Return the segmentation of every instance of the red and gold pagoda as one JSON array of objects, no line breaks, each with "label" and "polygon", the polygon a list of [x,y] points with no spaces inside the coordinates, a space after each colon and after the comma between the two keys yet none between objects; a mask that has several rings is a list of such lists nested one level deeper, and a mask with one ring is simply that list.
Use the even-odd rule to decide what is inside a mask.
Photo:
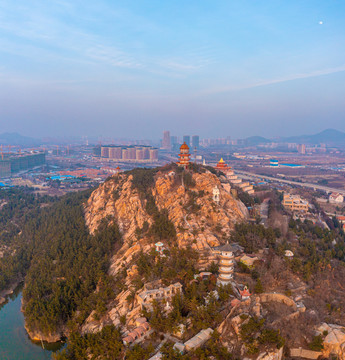
[{"label": "red and gold pagoda", "polygon": [[218,163],[215,168],[216,170],[224,172],[225,174],[229,171],[231,170],[231,166],[230,168],[224,161],[222,157]]},{"label": "red and gold pagoda", "polygon": [[188,146],[185,142],[181,145],[180,150],[180,154],[178,155],[179,159],[179,160],[177,163],[177,165],[182,167],[187,168],[190,161],[190,157],[189,148]]}]

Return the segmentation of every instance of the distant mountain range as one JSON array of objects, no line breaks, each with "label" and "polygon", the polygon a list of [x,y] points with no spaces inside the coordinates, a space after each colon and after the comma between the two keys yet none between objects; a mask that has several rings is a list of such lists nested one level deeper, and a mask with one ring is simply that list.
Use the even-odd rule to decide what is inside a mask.
[{"label": "distant mountain range", "polygon": [[0,135],[0,144],[3,145],[23,146],[24,147],[38,146],[42,144],[42,141],[38,139],[33,138],[21,135],[17,133],[3,133],[1,134]]},{"label": "distant mountain range", "polygon": [[284,141],[288,142],[312,144],[318,144],[323,143],[331,145],[345,144],[345,133],[334,129],[327,129],[323,131],[314,135],[304,135],[292,137],[284,138]]},{"label": "distant mountain range", "polygon": [[[327,129],[319,133],[312,135],[304,135],[288,137],[280,138],[278,142],[299,143],[307,144],[311,145],[323,143],[329,145],[345,145],[345,133],[334,129]],[[263,137],[257,136],[253,136],[245,139],[247,144],[251,146],[273,142],[277,142],[276,140],[268,139]]]},{"label": "distant mountain range", "polygon": [[255,146],[261,144],[270,143],[274,140],[272,140],[259,136],[254,136],[244,139],[246,140],[246,144],[250,146]]},{"label": "distant mountain range", "polygon": [[[345,133],[334,129],[327,129],[319,133],[312,135],[304,135],[288,137],[284,137],[277,139],[270,139],[263,137],[259,136],[255,136],[249,137],[245,139],[246,145],[252,146],[256,146],[262,144],[274,142],[283,142],[305,144],[311,145],[325,143],[323,144],[338,146],[340,145],[345,146]],[[16,133],[2,133],[0,136],[0,145],[9,145],[27,147],[33,147],[41,145],[44,143],[48,143],[51,141],[43,141],[40,139],[24,136],[20,134]]]}]

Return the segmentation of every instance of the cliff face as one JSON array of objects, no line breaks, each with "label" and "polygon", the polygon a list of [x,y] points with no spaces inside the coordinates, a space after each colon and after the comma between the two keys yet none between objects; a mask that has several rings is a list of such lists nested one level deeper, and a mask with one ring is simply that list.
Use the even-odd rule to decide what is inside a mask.
[{"label": "cliff face", "polygon": [[[240,222],[247,216],[246,209],[242,203],[234,199],[232,195],[223,188],[217,176],[206,170],[195,172],[181,172],[178,168],[170,168],[151,173],[152,177],[146,180],[150,185],[136,186],[138,180],[132,172],[115,175],[94,191],[85,205],[85,220],[90,232],[94,234],[103,218],[114,219],[118,224],[123,237],[123,246],[112,258],[110,269],[110,274],[116,276],[126,268],[128,274],[135,273],[133,257],[141,251],[149,252],[153,245],[151,232],[142,230],[154,225],[155,219],[147,205],[148,201],[153,200],[155,209],[160,213],[165,212],[169,220],[173,224],[176,231],[176,239],[168,238],[161,239],[165,246],[169,246],[174,240],[180,248],[191,246],[202,254],[212,247],[223,243],[229,236],[236,222]],[[131,276],[127,276],[125,281],[127,288],[117,295],[114,304],[103,317],[100,321],[95,321],[92,316],[87,319],[82,328],[83,333],[98,331],[104,324],[111,323],[118,325],[120,317],[125,315],[129,324],[139,315],[140,308],[136,303],[130,304],[126,301],[131,289]],[[219,191],[219,202],[214,201],[213,194],[216,187]]]},{"label": "cliff face", "polygon": [[101,221],[109,216],[115,218],[119,226],[123,236],[124,241],[127,242],[135,237],[135,230],[137,227],[141,228],[145,220],[151,223],[151,222],[144,209],[144,205],[137,190],[132,188],[132,182],[133,176],[127,176],[119,174],[101,185],[91,195],[87,203],[85,210],[85,218],[87,226],[92,234],[96,231]]},{"label": "cliff face", "polygon": [[61,332],[60,332],[45,334],[39,330],[32,330],[25,326],[25,330],[26,330],[31,340],[36,341],[44,341],[50,343],[56,343],[60,341],[63,335],[66,335],[66,329],[61,329]]},{"label": "cliff face", "polygon": [[[156,174],[152,188],[147,190],[154,198],[158,210],[166,209],[170,221],[174,224],[177,234],[178,245],[182,247],[190,245],[197,249],[202,250],[211,246],[217,246],[221,240],[228,237],[236,222],[241,221],[246,215],[242,205],[231,196],[222,186],[218,178],[209,172],[192,174],[192,184],[187,188],[181,180],[183,175],[171,171],[166,173],[162,171]],[[115,218],[123,235],[124,243],[128,248],[138,243],[135,229],[143,227],[145,220],[150,226],[153,220],[146,210],[146,200],[133,185],[133,175],[119,174],[109,180],[92,193],[85,208],[85,219],[91,233],[95,232],[102,219],[110,216]],[[213,190],[216,186],[219,190],[219,205],[213,199]]]}]

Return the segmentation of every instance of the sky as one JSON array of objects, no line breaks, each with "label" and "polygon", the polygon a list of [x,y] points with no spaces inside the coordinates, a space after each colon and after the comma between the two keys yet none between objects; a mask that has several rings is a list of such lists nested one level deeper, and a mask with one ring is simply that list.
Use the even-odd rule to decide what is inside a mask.
[{"label": "sky", "polygon": [[176,135],[198,134],[202,137],[226,137],[239,138],[256,135],[269,137],[310,134],[329,128],[345,131],[345,2],[341,0],[163,0],[15,0],[0,0],[0,132],[16,132],[30,136],[101,136],[152,139],[160,138],[164,129]]}]

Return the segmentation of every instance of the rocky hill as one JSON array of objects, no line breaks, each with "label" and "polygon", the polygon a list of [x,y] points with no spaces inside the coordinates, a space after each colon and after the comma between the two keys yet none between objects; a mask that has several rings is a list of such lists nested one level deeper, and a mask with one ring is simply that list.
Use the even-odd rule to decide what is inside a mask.
[{"label": "rocky hill", "polygon": [[[235,223],[242,221],[247,215],[247,210],[244,205],[223,188],[219,178],[206,169],[200,167],[198,171],[183,172],[174,165],[156,170],[144,170],[139,173],[135,171],[119,174],[112,177],[92,193],[85,208],[85,217],[90,233],[94,233],[103,219],[112,218],[116,221],[123,235],[124,245],[122,251],[131,248],[135,251],[137,245],[147,243],[152,236],[152,232],[144,230],[155,224],[155,215],[149,207],[156,207],[158,212],[166,214],[168,219],[174,227],[176,234],[168,236],[160,235],[155,237],[170,244],[175,236],[179,247],[191,246],[197,250],[202,251],[218,245],[228,239]],[[220,192],[219,205],[213,199],[213,190],[216,186]],[[137,182],[145,178],[147,176],[147,184],[136,186]],[[113,259],[116,264],[117,255]]]},{"label": "rocky hill", "polygon": [[[127,274],[134,274],[137,266],[137,259],[140,253],[149,253],[154,247],[154,242],[161,241],[166,249],[172,248],[183,249],[192,248],[198,255],[207,253],[212,247],[220,245],[228,239],[236,223],[243,221],[247,216],[247,208],[224,189],[218,177],[203,167],[198,167],[188,171],[183,170],[172,164],[166,167],[152,170],[146,169],[142,170],[138,169],[116,175],[110,178],[92,193],[85,206],[85,220],[91,234],[95,233],[104,220],[117,223],[122,234],[123,242],[121,249],[114,254],[111,261],[110,274],[116,278],[122,276],[121,281],[126,284],[125,289],[117,295],[116,301],[108,307],[109,311],[100,321],[95,321],[93,313],[83,326],[83,332],[98,331],[104,324],[111,323],[118,324],[120,317],[126,314],[128,320],[133,319],[137,316],[140,310],[135,302],[130,307],[126,299],[139,288],[133,289],[132,279]],[[215,201],[213,192],[215,188],[219,190],[219,201]],[[124,279],[122,274],[125,268],[127,272]],[[199,266],[203,265],[200,257]]]}]

